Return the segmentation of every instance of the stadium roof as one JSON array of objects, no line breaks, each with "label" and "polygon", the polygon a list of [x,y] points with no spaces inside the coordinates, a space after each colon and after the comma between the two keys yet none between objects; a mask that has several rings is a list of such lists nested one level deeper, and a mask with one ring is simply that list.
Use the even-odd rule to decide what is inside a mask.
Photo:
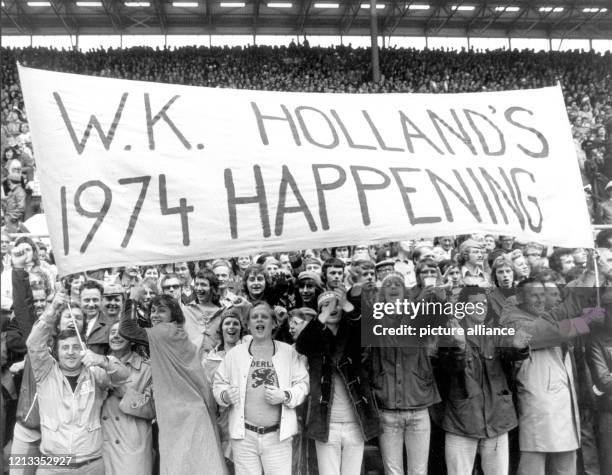
[{"label": "stadium roof", "polygon": [[[189,2],[178,2],[158,0],[142,1],[101,0],[97,1],[51,0],[40,2],[25,0],[3,0],[1,11],[2,35],[131,34],[230,35],[368,35],[370,30],[369,0],[203,0]],[[440,36],[560,38],[612,38],[612,3],[608,0],[454,0],[418,0],[414,1],[378,0],[377,14],[380,36]]]}]

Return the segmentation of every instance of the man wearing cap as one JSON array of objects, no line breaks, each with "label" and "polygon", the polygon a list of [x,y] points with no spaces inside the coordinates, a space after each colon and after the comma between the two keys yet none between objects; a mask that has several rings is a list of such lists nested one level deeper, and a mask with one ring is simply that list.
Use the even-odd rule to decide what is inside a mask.
[{"label": "man wearing cap", "polygon": [[118,284],[105,284],[104,286],[102,307],[107,316],[110,320],[115,320],[119,318],[123,309],[124,299],[123,287]]},{"label": "man wearing cap", "polygon": [[459,248],[459,253],[458,262],[463,280],[466,285],[486,285],[489,283],[489,279],[484,270],[484,253],[483,246],[477,241],[470,238],[463,242]]},{"label": "man wearing cap", "polygon": [[598,208],[597,216],[599,224],[612,224],[612,181],[609,181],[605,187],[605,191],[607,198],[606,200],[600,202]]},{"label": "man wearing cap", "polygon": [[385,259],[380,261],[375,264],[376,278],[377,282],[382,282],[385,276],[392,272],[394,272],[395,268],[395,261],[392,259]]},{"label": "man wearing cap", "polygon": [[321,475],[360,474],[365,442],[379,435],[381,429],[378,411],[369,384],[366,371],[361,361],[360,319],[353,320],[342,310],[344,294],[339,290],[323,292],[318,299],[319,316],[307,324],[298,337],[296,344],[297,350],[308,358],[311,391],[310,406],[306,422],[306,437],[315,440],[319,472]]}]

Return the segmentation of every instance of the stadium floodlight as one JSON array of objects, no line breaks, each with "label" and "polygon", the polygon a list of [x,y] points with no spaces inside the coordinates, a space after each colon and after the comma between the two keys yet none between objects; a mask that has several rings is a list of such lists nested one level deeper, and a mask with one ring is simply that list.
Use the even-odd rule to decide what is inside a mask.
[{"label": "stadium floodlight", "polygon": [[603,13],[607,12],[607,8],[587,7],[589,8],[584,8],[581,10],[585,13]]},{"label": "stadium floodlight", "polygon": [[198,2],[173,2],[172,5],[174,7],[191,8],[198,7]]},{"label": "stadium floodlight", "polygon": [[551,7],[540,7],[539,10],[541,12],[551,12],[553,8]]},{"label": "stadium floodlight", "polygon": [[30,1],[26,4],[30,7],[50,7],[51,5],[52,4],[48,1]]},{"label": "stadium floodlight", "polygon": [[410,10],[428,10],[430,9],[430,5],[424,4],[411,4],[413,5],[409,5],[408,8]]},{"label": "stadium floodlight", "polygon": [[[376,10],[381,10],[385,8],[385,4],[378,4],[377,2],[376,6]],[[368,3],[362,3],[361,6],[361,8],[368,9],[370,8],[370,4]]]},{"label": "stadium floodlight", "polygon": [[125,2],[125,6],[128,7],[150,7],[150,2],[140,2],[136,1],[138,2]]},{"label": "stadium floodlight", "polygon": [[268,8],[290,8],[293,6],[292,3],[288,2],[271,2],[267,3],[267,5]]},{"label": "stadium floodlight", "polygon": [[314,8],[321,9],[335,9],[339,8],[339,3],[315,3],[314,6]]},{"label": "stadium floodlight", "polygon": [[516,12],[520,11],[520,7],[516,6],[497,6],[499,7],[495,7],[495,11],[502,12]]},{"label": "stadium floodlight", "polygon": [[77,7],[100,7],[102,6],[102,2],[100,1],[77,1],[76,4]]},{"label": "stadium floodlight", "polygon": [[220,2],[220,7],[223,8],[240,8],[245,7],[246,3],[242,2]]},{"label": "stadium floodlight", "polygon": [[451,7],[452,10],[461,11],[471,11],[475,10],[475,6],[469,5],[455,5]]}]

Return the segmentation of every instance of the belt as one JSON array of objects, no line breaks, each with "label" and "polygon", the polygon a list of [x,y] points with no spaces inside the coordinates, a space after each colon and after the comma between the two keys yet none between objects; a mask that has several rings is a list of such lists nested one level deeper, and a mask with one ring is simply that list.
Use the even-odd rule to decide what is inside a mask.
[{"label": "belt", "polygon": [[255,426],[247,423],[245,423],[245,428],[261,435],[273,432],[279,430],[280,426],[278,423],[272,426],[264,427]]},{"label": "belt", "polygon": [[66,464],[66,468],[73,469],[80,468],[96,462],[102,458],[100,455],[99,457],[76,463],[71,463],[67,465]]}]

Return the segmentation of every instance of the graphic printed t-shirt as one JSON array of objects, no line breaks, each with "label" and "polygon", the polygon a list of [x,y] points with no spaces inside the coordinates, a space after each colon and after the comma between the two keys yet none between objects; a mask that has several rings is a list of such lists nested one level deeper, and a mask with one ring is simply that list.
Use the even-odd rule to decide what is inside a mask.
[{"label": "graphic printed t-shirt", "polygon": [[267,427],[279,423],[281,412],[281,405],[270,405],[265,400],[265,386],[268,385],[278,387],[278,379],[272,361],[271,356],[267,358],[258,356],[256,352],[252,351],[253,358],[249,372],[246,391],[245,412],[245,421],[256,426]]}]

